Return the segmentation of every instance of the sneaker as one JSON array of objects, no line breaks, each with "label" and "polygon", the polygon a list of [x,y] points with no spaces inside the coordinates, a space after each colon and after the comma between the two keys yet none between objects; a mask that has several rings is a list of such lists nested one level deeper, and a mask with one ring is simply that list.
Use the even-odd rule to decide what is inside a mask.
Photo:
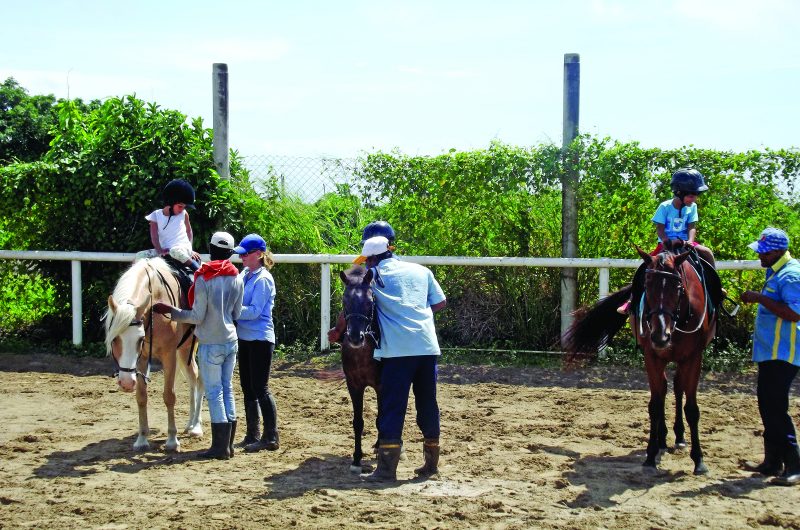
[{"label": "sneaker", "polygon": [[617,313],[622,314],[628,314],[631,301],[627,301],[616,309]]}]

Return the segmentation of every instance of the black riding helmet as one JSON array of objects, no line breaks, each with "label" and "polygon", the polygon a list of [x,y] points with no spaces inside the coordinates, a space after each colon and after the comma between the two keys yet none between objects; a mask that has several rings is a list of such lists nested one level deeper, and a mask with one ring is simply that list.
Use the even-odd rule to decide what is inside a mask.
[{"label": "black riding helmet", "polygon": [[385,221],[375,221],[368,224],[363,230],[361,244],[363,244],[367,239],[378,236],[386,237],[390,245],[394,244],[395,236],[395,232],[389,223]]},{"label": "black riding helmet", "polygon": [[671,188],[675,195],[681,198],[687,194],[699,194],[709,189],[705,182],[702,174],[697,170],[693,168],[681,168],[672,173],[671,184]]},{"label": "black riding helmet", "polygon": [[174,179],[167,184],[163,190],[162,194],[163,200],[163,204],[171,209],[174,204],[183,203],[189,208],[194,209],[195,191],[190,183],[181,179]]}]

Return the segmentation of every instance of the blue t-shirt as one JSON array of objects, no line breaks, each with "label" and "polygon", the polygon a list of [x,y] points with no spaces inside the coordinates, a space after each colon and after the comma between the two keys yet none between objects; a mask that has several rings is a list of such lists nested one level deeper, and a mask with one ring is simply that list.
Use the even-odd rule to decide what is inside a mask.
[{"label": "blue t-shirt", "polygon": [[244,287],[243,301],[241,313],[237,321],[237,330],[239,339],[252,341],[257,340],[263,341],[276,342],[272,317],[272,311],[275,303],[276,289],[274,280],[270,272],[265,267],[261,267],[253,272],[246,268],[240,273],[240,277],[243,281]]},{"label": "blue t-shirt", "polygon": [[440,286],[429,269],[421,265],[402,261],[395,258],[389,258],[381,261],[373,270],[372,289],[376,299],[381,333],[381,348],[374,351],[375,359],[394,357],[429,355],[439,355],[440,351],[436,334],[432,306],[445,300],[445,296]]},{"label": "blue t-shirt", "polygon": [[680,211],[673,206],[671,199],[661,203],[657,209],[652,219],[653,222],[664,225],[666,234],[669,239],[677,239],[688,240],[688,224],[698,222],[698,211],[696,202],[689,206],[683,206]]},{"label": "blue t-shirt", "polygon": [[[753,341],[753,362],[759,362],[773,360],[782,360],[800,367],[800,356],[798,352],[800,348],[800,322],[794,322],[782,319],[768,310],[763,305],[758,304]],[[800,263],[791,257],[788,251],[776,264],[766,270],[766,280],[761,293],[770,298],[786,304],[795,312],[800,314]]]}]

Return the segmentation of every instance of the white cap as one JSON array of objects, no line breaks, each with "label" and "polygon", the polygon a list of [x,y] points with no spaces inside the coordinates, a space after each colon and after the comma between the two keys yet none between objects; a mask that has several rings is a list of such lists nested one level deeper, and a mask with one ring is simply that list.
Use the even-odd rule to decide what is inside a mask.
[{"label": "white cap", "polygon": [[211,238],[210,243],[215,246],[221,248],[229,249],[233,250],[235,244],[233,236],[229,233],[220,231],[213,234]]},{"label": "white cap", "polygon": [[387,238],[382,236],[376,236],[365,240],[361,254],[352,263],[359,264],[363,264],[369,257],[383,254],[389,250],[389,243]]}]

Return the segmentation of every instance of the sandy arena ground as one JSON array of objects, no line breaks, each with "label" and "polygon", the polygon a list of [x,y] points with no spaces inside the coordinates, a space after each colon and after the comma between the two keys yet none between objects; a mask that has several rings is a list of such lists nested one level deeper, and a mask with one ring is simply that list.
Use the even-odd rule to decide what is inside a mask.
[{"label": "sandy arena ground", "polygon": [[[137,424],[134,396],[117,390],[108,359],[74,359],[49,355],[0,355],[0,528],[493,528],[726,528],[771,527],[800,528],[800,489],[775,486],[738,468],[740,459],[761,456],[760,425],[751,375],[735,376],[707,374],[701,383],[701,438],[710,474],[694,477],[688,452],[663,455],[660,474],[650,475],[641,471],[648,431],[646,384],[641,370],[590,369],[569,373],[554,370],[442,367],[439,390],[443,429],[440,477],[426,481],[413,479],[413,468],[421,463],[421,440],[411,411],[406,419],[406,456],[398,468],[399,482],[391,485],[369,485],[348,471],[352,443],[350,403],[343,382],[321,381],[309,366],[277,365],[271,384],[278,403],[282,446],[276,453],[237,454],[231,461],[197,461],[192,456],[209,445],[209,424],[204,439],[181,437],[182,452],[171,455],[163,453],[167,418],[160,394],[161,374],[155,373],[149,392],[153,450],[137,454],[131,451]],[[375,396],[368,391],[366,447],[374,441]],[[186,384],[179,379],[178,427],[186,422]],[[791,408],[797,424],[800,419],[800,401],[795,393]]]}]

